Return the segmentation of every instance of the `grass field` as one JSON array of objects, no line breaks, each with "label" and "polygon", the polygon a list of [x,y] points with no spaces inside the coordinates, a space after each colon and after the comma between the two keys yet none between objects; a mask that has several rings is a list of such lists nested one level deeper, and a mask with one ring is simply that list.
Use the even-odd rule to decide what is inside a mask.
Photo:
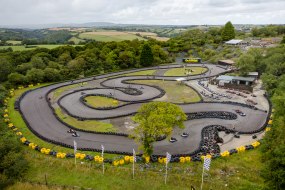
[{"label": "grass field", "polygon": [[[205,73],[208,69],[203,67],[186,67],[185,69],[183,68],[176,68],[170,69],[164,73],[164,76],[187,76],[189,70],[189,76],[194,75]],[[192,69],[192,73],[191,71]]]},{"label": "grass field", "polygon": [[160,98],[156,100],[169,102],[176,103],[185,103],[196,102],[200,101],[200,98],[198,94],[191,88],[182,84],[177,83],[179,82],[174,81],[170,81],[152,80],[136,80],[132,81],[128,81],[132,83],[143,84],[154,85],[159,87],[165,90],[166,94],[166,95],[161,98]]},{"label": "grass field", "polygon": [[21,44],[22,41],[13,40],[9,40],[7,41],[6,42],[6,43],[13,44],[13,45],[17,45]]},{"label": "grass field", "polygon": [[95,108],[111,107],[115,107],[121,105],[125,104],[124,103],[119,101],[112,98],[99,96],[87,96],[86,98],[85,96],[86,103],[91,106]]},{"label": "grass field", "polygon": [[71,38],[67,41],[72,41],[76,44],[79,44],[81,42],[85,42],[85,40],[77,38],[78,37],[73,37]]},{"label": "grass field", "polygon": [[[164,179],[165,165],[157,163],[150,164],[151,169],[144,169],[140,168],[139,164],[135,164],[135,179],[131,180],[132,172],[131,164],[117,167],[105,164],[105,175],[102,174],[102,166],[98,164],[79,160],[76,168],[73,159],[58,159],[41,154],[37,152],[31,153],[26,146],[27,152],[24,156],[30,161],[30,168],[25,176],[25,179],[34,183],[38,183],[45,184],[45,174],[49,185],[56,184],[52,189],[63,189],[63,185],[73,189],[75,185],[79,190],[80,187],[104,190],[110,189],[114,190],[129,189],[135,189],[182,190],[190,189],[191,185],[197,190],[200,189],[202,166],[202,162],[178,163],[171,163],[168,165],[170,169],[168,173],[167,185],[164,184]],[[262,164],[260,160],[260,154],[259,150],[253,150],[233,155],[227,158],[220,158],[212,161],[210,171],[204,175],[204,184],[203,189],[208,190],[260,190],[263,186],[263,181],[260,175],[260,171]],[[18,188],[16,189],[26,190],[24,187],[34,186],[23,183],[19,183],[13,186]],[[9,190],[13,189],[12,185]],[[36,187],[39,185],[33,185]]]},{"label": "grass field", "polygon": [[135,35],[136,34],[131,34],[126,32],[114,31],[97,31],[95,32],[89,32],[81,33],[79,36],[79,38],[84,39],[90,39],[98,41],[105,41],[103,42],[115,41],[132,40],[137,39],[141,40],[145,40],[145,39]]},{"label": "grass field", "polygon": [[[10,47],[14,50],[12,51],[20,51],[29,50],[33,50],[37,48],[44,48],[51,49],[55,48],[66,45],[64,44],[60,45],[34,45],[38,47],[35,47],[27,48],[23,45],[15,46],[0,46],[0,49],[6,49]],[[76,46],[75,44],[74,46]]]},{"label": "grass field", "polygon": [[112,124],[100,121],[92,120],[90,120],[80,121],[62,112],[63,111],[59,108],[56,108],[55,111],[56,113],[59,117],[61,119],[66,123],[70,125],[75,127],[75,128],[87,130],[101,132],[115,132],[117,131],[113,126]]},{"label": "grass field", "polygon": [[129,32],[127,33],[134,34],[140,34],[141,36],[155,39],[159,41],[166,41],[170,39],[171,38],[163,37],[159,37],[158,34],[151,32]]}]

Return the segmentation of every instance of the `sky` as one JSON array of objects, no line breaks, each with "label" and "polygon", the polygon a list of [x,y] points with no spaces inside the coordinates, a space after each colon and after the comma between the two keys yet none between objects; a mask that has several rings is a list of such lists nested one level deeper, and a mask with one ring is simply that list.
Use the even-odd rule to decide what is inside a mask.
[{"label": "sky", "polygon": [[124,24],[145,24],[168,25],[195,25],[210,24],[208,25],[225,24],[228,20],[235,24],[285,24],[285,0],[0,0],[0,25],[22,25],[45,24],[54,24],[58,23],[62,24],[96,22],[110,22]]}]

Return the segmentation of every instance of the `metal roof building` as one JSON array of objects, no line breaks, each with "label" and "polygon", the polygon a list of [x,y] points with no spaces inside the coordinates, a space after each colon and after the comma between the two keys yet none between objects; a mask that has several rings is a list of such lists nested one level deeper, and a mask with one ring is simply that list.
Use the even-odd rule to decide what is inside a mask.
[{"label": "metal roof building", "polygon": [[255,78],[251,77],[244,77],[234,76],[222,75],[215,79],[221,83],[228,83],[235,84],[240,85],[238,84],[248,85],[252,85],[255,80]]}]

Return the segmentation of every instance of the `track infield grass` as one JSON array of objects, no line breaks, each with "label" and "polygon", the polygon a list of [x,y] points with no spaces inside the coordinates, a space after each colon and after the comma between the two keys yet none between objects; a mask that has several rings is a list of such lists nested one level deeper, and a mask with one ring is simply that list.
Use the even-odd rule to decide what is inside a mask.
[{"label": "track infield grass", "polygon": [[57,115],[61,120],[70,125],[76,128],[81,129],[93,131],[102,132],[115,132],[117,131],[113,126],[112,124],[105,122],[93,120],[88,120],[80,121],[64,113],[60,108],[56,108],[55,111]]},{"label": "track infield grass", "polygon": [[206,72],[207,72],[208,69],[203,67],[187,67],[185,68],[176,68],[170,69],[164,73],[164,76],[187,76],[189,72],[189,76],[193,75],[202,74]]},{"label": "track infield grass", "polygon": [[120,105],[123,105],[124,103],[115,99],[107,97],[97,96],[88,96],[83,99],[85,99],[87,104],[95,108],[112,107],[116,107]]},{"label": "track infield grass", "polygon": [[131,81],[128,81],[129,83],[142,84],[152,85],[160,87],[160,88],[165,90],[166,94],[161,98],[155,100],[162,101],[163,101],[175,103],[184,103],[199,102],[201,99],[199,95],[198,95],[196,91],[189,87],[176,81],[171,81],[153,80],[135,80]]}]

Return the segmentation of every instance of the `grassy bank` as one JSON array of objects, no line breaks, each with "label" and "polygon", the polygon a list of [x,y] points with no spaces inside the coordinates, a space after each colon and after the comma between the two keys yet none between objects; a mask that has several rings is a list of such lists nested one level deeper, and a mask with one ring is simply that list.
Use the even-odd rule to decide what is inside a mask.
[{"label": "grassy bank", "polygon": [[[131,164],[116,167],[110,165],[106,165],[105,175],[102,174],[101,164],[99,164],[83,161],[81,164],[79,160],[76,168],[73,159],[57,159],[38,153],[29,153],[28,150],[25,156],[30,162],[30,168],[24,179],[34,183],[40,183],[45,184],[45,176],[46,174],[48,184],[53,184],[70,187],[77,186],[85,188],[100,189],[112,189],[116,190],[123,189],[161,189],[165,190],[182,189],[190,189],[191,185],[198,189],[200,188],[202,167],[202,163],[198,162],[182,163],[170,163],[169,166],[167,185],[164,184],[164,171],[165,165],[157,163],[150,165],[151,169],[142,169],[139,164],[135,164],[135,180],[132,180],[132,171]],[[227,190],[239,190],[243,189],[258,190],[263,187],[263,181],[259,174],[261,166],[260,157],[260,152],[257,150],[251,150],[225,158],[216,159],[212,161],[210,171],[205,174],[204,181],[204,189]],[[16,184],[18,189],[22,189],[20,184]]]}]

